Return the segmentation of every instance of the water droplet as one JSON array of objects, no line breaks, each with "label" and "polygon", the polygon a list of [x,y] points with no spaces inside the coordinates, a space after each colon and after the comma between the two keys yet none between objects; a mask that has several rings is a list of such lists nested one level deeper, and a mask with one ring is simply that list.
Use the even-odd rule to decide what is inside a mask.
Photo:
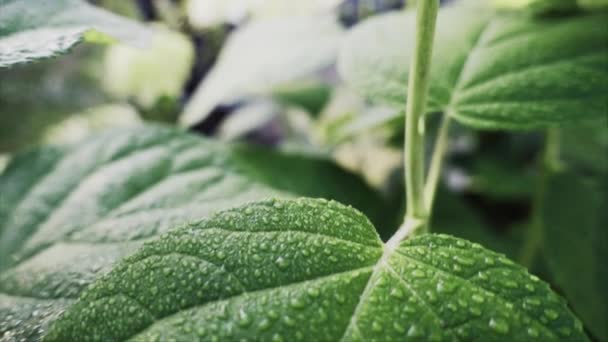
[{"label": "water droplet", "polygon": [[246,327],[250,325],[252,323],[252,319],[251,318],[245,311],[241,309],[239,313],[239,316],[238,325],[242,327]]},{"label": "water droplet", "polygon": [[531,327],[527,329],[527,331],[528,335],[532,337],[538,337],[539,335],[539,331],[535,328]]},{"label": "water droplet", "polygon": [[300,298],[292,298],[290,301],[290,306],[296,309],[301,309],[305,307],[306,306],[306,302],[304,299]]},{"label": "water droplet", "polygon": [[311,287],[307,289],[307,293],[310,297],[315,298],[316,298],[320,295],[320,291],[316,288],[315,287]]},{"label": "water droplet", "polygon": [[438,292],[443,293],[452,293],[455,289],[456,288],[454,284],[442,281],[441,281],[437,284],[436,288]]},{"label": "water droplet", "polygon": [[274,320],[278,319],[279,315],[279,313],[278,312],[274,310],[270,310],[270,312],[269,310],[267,314],[269,318],[269,319]]},{"label": "water droplet", "polygon": [[482,296],[478,294],[475,294],[470,298],[474,299],[472,300],[478,303],[483,303],[485,300],[486,299]]},{"label": "water droplet", "polygon": [[397,288],[393,288],[390,293],[390,295],[396,298],[398,298],[400,299],[404,297],[403,291],[401,289]]},{"label": "water droplet", "polygon": [[412,337],[418,337],[422,336],[422,331],[415,325],[413,325],[408,329],[407,336]]},{"label": "water droplet", "polygon": [[406,332],[406,328],[402,325],[397,322],[395,322],[393,323],[393,327],[397,332],[401,333],[405,333]]},{"label": "water droplet", "polygon": [[346,298],[345,297],[345,296],[339,293],[336,293],[335,296],[336,301],[341,304],[345,303]]},{"label": "water droplet", "polygon": [[545,309],[544,312],[544,314],[548,319],[553,320],[557,319],[559,317],[559,313],[557,311],[550,309]]},{"label": "water droplet", "polygon": [[538,306],[542,303],[541,302],[539,299],[535,298],[526,298],[525,301],[525,303],[533,306]]},{"label": "water droplet", "polygon": [[268,329],[271,325],[271,323],[268,319],[264,319],[259,323],[258,328],[263,331]]},{"label": "water droplet", "polygon": [[289,316],[285,316],[283,317],[283,321],[287,326],[291,327],[295,326],[296,322],[294,319]]},{"label": "water droplet", "polygon": [[508,323],[504,320],[500,318],[491,319],[489,323],[489,327],[498,332],[502,334],[504,334],[508,333],[509,329],[509,327]]},{"label": "water droplet", "polygon": [[425,120],[424,116],[423,116],[419,118],[417,125],[418,132],[421,136],[422,135],[425,133]]},{"label": "water droplet", "polygon": [[418,278],[422,278],[426,277],[426,273],[424,271],[416,269],[411,273],[413,277]]},{"label": "water droplet", "polygon": [[224,252],[220,250],[216,253],[216,257],[220,260],[224,260],[226,257],[226,256],[225,252]]},{"label": "water droplet", "polygon": [[457,262],[461,264],[466,266],[470,266],[474,265],[475,261],[473,259],[465,257],[459,256],[454,256],[453,259]]},{"label": "water droplet", "polygon": [[382,327],[378,322],[374,321],[372,324],[372,330],[376,332],[378,332],[382,331]]},{"label": "water droplet", "polygon": [[289,261],[286,259],[280,256],[275,261],[278,267],[279,268],[284,270],[285,269],[289,266]]},{"label": "water droplet", "polygon": [[251,207],[247,207],[244,211],[246,215],[250,215],[253,214],[253,209]]},{"label": "water droplet", "polygon": [[566,337],[571,335],[572,331],[570,328],[566,327],[561,327],[558,331],[562,336],[566,336]]}]

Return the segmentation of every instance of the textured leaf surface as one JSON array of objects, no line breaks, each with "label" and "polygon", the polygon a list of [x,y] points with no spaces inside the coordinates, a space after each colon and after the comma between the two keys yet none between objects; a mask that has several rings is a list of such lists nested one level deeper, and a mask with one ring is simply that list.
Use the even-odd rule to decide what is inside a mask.
[{"label": "textured leaf surface", "polygon": [[108,39],[93,32],[101,33],[134,44],[140,44],[148,39],[149,34],[144,28],[133,22],[92,6],[81,0],[56,0],[52,1],[30,0],[0,0],[0,67],[5,67],[19,63],[24,63],[61,54],[88,37],[92,40]]},{"label": "textured leaf surface", "polygon": [[17,156],[0,178],[0,338],[13,339],[37,336],[57,314],[58,310],[78,297],[82,290],[102,274],[108,271],[116,261],[131,253],[145,241],[191,220],[203,218],[218,210],[269,197],[291,197],[297,195],[333,198],[349,203],[364,202],[381,209],[382,201],[358,179],[326,161],[300,157],[295,159],[302,169],[319,177],[312,182],[295,168],[265,177],[263,170],[294,162],[294,157],[268,156],[265,165],[257,167],[244,156],[243,148],[236,150],[173,129],[149,126],[111,132],[64,151],[54,150],[35,151]]},{"label": "textured leaf surface", "polygon": [[252,22],[232,35],[222,50],[217,64],[196,91],[192,99],[187,106],[181,119],[183,124],[191,125],[203,120],[215,106],[223,102],[229,102],[247,96],[271,93],[273,88],[301,78],[330,65],[335,61],[338,45],[343,32],[333,17],[311,17],[306,16],[286,19],[276,19]]},{"label": "textured leaf surface", "polygon": [[47,338],[52,341],[93,339],[97,337],[114,340],[130,338],[137,340],[231,340],[296,341],[445,340],[482,338],[488,340],[566,339],[585,340],[580,325],[568,311],[564,302],[550,291],[549,287],[509,260],[478,245],[444,235],[427,235],[409,240],[398,246],[383,246],[369,221],[360,213],[339,204],[322,200],[301,199],[289,201],[273,200],[251,204],[223,212],[209,219],[177,229],[146,245],[86,291],[78,302],[53,327]]},{"label": "textured leaf surface", "polygon": [[574,309],[596,337],[600,340],[608,340],[608,330],[605,323],[608,319],[608,297],[605,292],[608,287],[608,212],[608,172],[597,178],[582,177],[579,173],[565,172],[550,177],[543,209],[545,226],[545,243],[544,250],[547,262],[558,286],[563,290]]},{"label": "textured leaf surface", "polygon": [[[433,59],[428,110],[446,112],[463,123],[481,128],[524,129],[544,127],[567,122],[604,118],[608,109],[608,44],[608,32],[605,28],[606,14],[587,15],[568,18],[535,20],[518,16],[494,15],[481,9],[464,6],[453,6],[442,10],[439,15]],[[346,39],[339,56],[339,68],[346,81],[368,98],[387,103],[400,108],[404,108],[409,60],[413,51],[414,17],[412,13],[396,13],[373,18],[356,27]]]}]

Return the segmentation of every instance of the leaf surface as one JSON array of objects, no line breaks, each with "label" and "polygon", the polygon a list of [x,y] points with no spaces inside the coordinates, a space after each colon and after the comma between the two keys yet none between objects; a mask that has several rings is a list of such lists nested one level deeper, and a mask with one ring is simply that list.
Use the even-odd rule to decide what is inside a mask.
[{"label": "leaf surface", "polygon": [[57,0],[51,1],[29,0],[0,0],[0,68],[55,56],[66,52],[75,45],[84,40],[99,41],[107,41],[110,36],[129,43],[140,45],[149,39],[149,32],[134,22],[90,5],[84,1],[78,0]]},{"label": "leaf surface", "polygon": [[[608,30],[604,30],[606,14],[592,14],[567,18],[554,18],[534,19],[518,16],[498,15],[482,9],[465,5],[454,5],[441,10],[438,17],[432,65],[428,111],[444,111],[464,124],[487,129],[527,129],[540,128],[571,122],[604,118],[608,109],[606,98],[608,90]],[[341,50],[339,58],[339,69],[344,79],[367,98],[392,105],[399,109],[404,108],[407,85],[409,61],[413,53],[414,35],[414,16],[412,12],[388,14],[365,21],[349,33]]]},{"label": "leaf surface", "polygon": [[251,339],[269,341],[318,340],[322,341],[417,340],[468,340],[481,337],[488,340],[564,339],[585,340],[581,327],[560,298],[551,292],[548,286],[506,258],[475,244],[444,235],[426,235],[408,240],[398,245],[388,243],[384,248],[370,222],[357,211],[339,204],[323,200],[300,199],[288,201],[274,200],[255,203],[223,212],[205,220],[175,230],[147,244],[87,290],[83,295],[53,327],[47,338],[51,341],[93,339],[99,337],[115,340],[230,340]]},{"label": "leaf surface", "polygon": [[[0,178],[0,337],[21,338],[34,338],[43,331],[65,305],[69,305],[90,284],[101,275],[109,271],[115,262],[132,253],[145,241],[192,220],[203,218],[214,212],[268,197],[321,196],[355,204],[355,202],[371,204],[369,208],[382,208],[382,200],[359,179],[326,161],[312,158],[281,156],[267,156],[265,166],[258,166],[245,157],[244,147],[236,148],[216,143],[173,129],[157,126],[144,126],[131,129],[115,130],[67,149],[33,151],[16,157]],[[310,180],[296,168],[266,176],[265,171],[291,162],[318,179]],[[369,215],[379,217],[371,209]]]},{"label": "leaf surface", "polygon": [[318,17],[302,16],[302,17],[255,21],[238,30],[227,41],[219,57],[217,64],[199,87],[186,107],[181,119],[183,124],[192,125],[203,120],[214,107],[220,103],[233,101],[248,96],[273,93],[274,88],[302,78],[332,64],[335,60],[339,41],[343,32],[333,17]]}]

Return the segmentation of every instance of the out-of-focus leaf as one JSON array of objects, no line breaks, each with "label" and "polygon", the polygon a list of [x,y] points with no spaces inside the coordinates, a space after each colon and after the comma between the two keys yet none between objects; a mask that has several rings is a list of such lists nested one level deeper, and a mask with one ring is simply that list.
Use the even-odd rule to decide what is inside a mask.
[{"label": "out-of-focus leaf", "polygon": [[128,105],[122,104],[110,104],[89,108],[80,113],[75,114],[47,128],[44,133],[43,140],[45,144],[56,145],[74,144],[100,132],[105,130],[138,125],[142,124],[142,121],[135,109]]},{"label": "out-of-focus leaf", "polygon": [[504,200],[512,200],[529,198],[534,190],[534,173],[523,166],[514,165],[496,158],[484,158],[483,157],[475,159],[471,177],[471,183],[468,190],[473,192],[482,194],[489,197]]},{"label": "out-of-focus leaf", "polygon": [[260,100],[247,104],[231,113],[229,117],[224,120],[218,130],[218,138],[229,140],[234,140],[242,137],[267,123],[279,113],[280,109],[278,105],[272,101]]},{"label": "out-of-focus leaf", "polygon": [[108,49],[105,56],[103,84],[110,94],[123,99],[131,99],[144,108],[149,109],[164,97],[176,99],[180,96],[186,81],[189,76],[194,57],[194,51],[191,43],[184,35],[159,27],[152,43],[149,49],[137,49],[127,45],[121,44],[114,45]]},{"label": "out-of-focus leaf", "polygon": [[55,0],[51,1],[29,0],[0,0],[0,68],[50,57],[64,53],[78,43],[84,40],[95,42],[105,42],[114,38],[140,46],[149,39],[150,32],[136,23],[101,9],[92,6],[81,0]]},{"label": "out-of-focus leaf", "polygon": [[73,54],[61,59],[44,61],[33,65],[20,65],[7,69],[0,69],[0,136],[0,152],[13,152],[20,149],[37,144],[48,127],[88,107],[101,104],[107,100],[97,86],[97,78],[89,69],[94,66],[89,63],[90,51],[80,50]]},{"label": "out-of-focus leaf", "polygon": [[[543,208],[544,230],[545,242],[543,248],[544,254],[557,286],[563,290],[573,308],[596,338],[603,341],[608,339],[608,328],[606,324],[608,320],[608,296],[606,291],[608,284],[608,171],[593,177],[583,177],[579,174],[571,172],[563,172],[550,177],[547,187]],[[608,154],[608,149],[604,151]]]},{"label": "out-of-focus leaf", "polygon": [[[608,92],[608,33],[604,26],[608,16],[604,14],[587,15],[564,18],[535,19],[514,15],[493,15],[488,11],[464,4],[449,6],[439,11],[432,65],[428,112],[441,110],[465,124],[479,128],[496,129],[533,129],[573,122],[605,118],[608,107],[606,96]],[[346,39],[339,57],[339,68],[346,81],[368,98],[390,104],[401,110],[405,106],[409,61],[412,57],[414,42],[414,13],[395,13],[369,19],[355,28]]]},{"label": "out-of-focus leaf", "polygon": [[542,14],[556,12],[575,12],[580,9],[589,10],[608,9],[608,0],[494,0],[493,2],[498,8],[505,9],[523,9],[535,14]]},{"label": "out-of-focus leaf", "polygon": [[314,117],[318,116],[323,108],[327,103],[331,95],[332,90],[331,86],[323,82],[311,81],[302,81],[280,86],[274,89],[272,94],[278,101],[287,105],[297,106],[306,111]]},{"label": "out-of-focus leaf", "polygon": [[214,107],[223,102],[230,102],[243,97],[272,93],[276,87],[295,80],[303,78],[332,64],[335,60],[338,44],[343,32],[333,17],[324,16],[322,17],[302,17],[257,21],[249,23],[231,35],[224,47],[214,68],[195,92],[180,119],[183,125],[192,125],[203,120]]}]

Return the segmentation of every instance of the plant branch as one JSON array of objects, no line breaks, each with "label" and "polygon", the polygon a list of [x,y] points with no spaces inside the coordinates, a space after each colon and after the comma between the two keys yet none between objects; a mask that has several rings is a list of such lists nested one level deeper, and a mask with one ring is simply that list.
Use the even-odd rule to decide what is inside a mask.
[{"label": "plant branch", "polygon": [[448,145],[449,131],[451,120],[448,113],[444,113],[441,121],[432,156],[424,189],[424,196],[427,213],[430,216],[432,212],[434,200],[441,173],[444,156]]},{"label": "plant branch", "polygon": [[559,168],[559,153],[560,145],[559,141],[560,137],[559,132],[556,128],[552,128],[547,131],[544,149],[539,159],[539,167],[537,184],[533,199],[531,224],[528,228],[525,240],[519,258],[519,262],[528,268],[532,266],[537,254],[541,247],[542,243],[544,227],[543,210],[548,178],[549,174]]},{"label": "plant branch", "polygon": [[[424,196],[425,163],[424,118],[429,79],[432,50],[436,19],[440,0],[424,0],[417,3],[416,39],[414,56],[410,68],[405,123],[405,177],[407,204],[406,222],[408,219],[426,221],[428,217]],[[422,224],[418,230],[424,232],[426,224]]]}]

